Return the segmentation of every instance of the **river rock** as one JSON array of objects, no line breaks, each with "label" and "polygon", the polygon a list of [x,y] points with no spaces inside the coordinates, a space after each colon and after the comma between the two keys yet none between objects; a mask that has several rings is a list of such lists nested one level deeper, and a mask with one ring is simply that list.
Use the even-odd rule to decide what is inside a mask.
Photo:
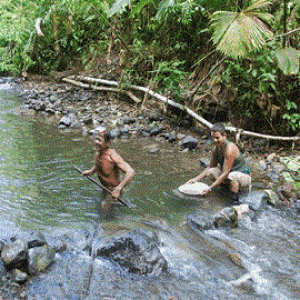
[{"label": "river rock", "polygon": [[71,119],[69,115],[65,116],[64,116],[60,119],[59,124],[61,126],[70,127],[71,125]]},{"label": "river rock", "polygon": [[12,280],[17,283],[20,284],[22,284],[26,282],[27,281],[29,277],[27,273],[18,269],[13,269],[11,275],[12,273]]},{"label": "river rock", "polygon": [[136,229],[138,230],[133,230],[115,239],[103,241],[97,244],[97,240],[93,247],[93,252],[98,256],[109,259],[117,263],[122,267],[133,273],[144,275],[149,274],[156,274],[167,269],[167,262],[158,249],[159,241],[157,235],[149,231]]},{"label": "river rock", "polygon": [[156,136],[163,132],[165,129],[164,127],[157,127],[159,126],[151,128],[150,132],[150,136]]},{"label": "river rock", "polygon": [[62,117],[59,122],[59,127],[67,127],[76,128],[80,127],[80,123],[76,114],[71,112],[69,114]]},{"label": "river rock", "polygon": [[114,129],[110,131],[111,139],[119,138],[121,135],[121,134],[120,130],[116,129]]},{"label": "river rock", "polygon": [[5,265],[1,259],[0,262],[0,281],[1,279],[2,278],[7,275],[7,271],[8,272],[5,266]]},{"label": "river rock", "polygon": [[145,117],[149,119],[150,123],[151,122],[161,121],[163,119],[161,115],[159,113],[152,111],[151,112],[147,112],[145,113]]},{"label": "river rock", "polygon": [[255,191],[245,192],[241,193],[239,199],[240,203],[248,204],[251,209],[255,211],[259,210],[266,202],[267,195],[266,194],[264,191],[257,190],[253,190]]},{"label": "river rock", "polygon": [[28,246],[29,248],[40,247],[46,244],[45,236],[40,232],[34,231],[32,231],[29,235],[28,239],[27,237],[28,242]]},{"label": "river rock", "polygon": [[187,222],[190,227],[201,231],[208,230],[214,227],[211,219],[207,216],[202,213],[201,211],[197,211],[192,214],[189,215],[187,219],[188,222]]},{"label": "river rock", "polygon": [[149,137],[150,136],[150,132],[148,130],[144,129],[139,129],[138,132],[139,136],[144,137]]},{"label": "river rock", "polygon": [[82,116],[81,117],[81,121],[85,124],[93,124],[93,117],[92,113],[87,113],[89,114],[86,114]]},{"label": "river rock", "polygon": [[132,124],[136,122],[136,118],[124,118],[123,121],[124,124]]},{"label": "river rock", "polygon": [[254,290],[253,285],[254,287],[254,282],[250,273],[248,273],[235,280],[229,282],[231,285],[237,288],[244,290],[248,292],[253,292]]},{"label": "river rock", "polygon": [[197,147],[198,143],[198,139],[191,136],[189,136],[185,137],[181,142],[181,145],[183,149],[188,148],[190,150],[195,149]]},{"label": "river rock", "polygon": [[268,202],[269,203],[273,205],[274,206],[278,206],[280,202],[280,200],[276,192],[272,190],[268,189],[270,190],[264,190],[265,196]]},{"label": "river rock", "polygon": [[163,132],[161,135],[163,138],[167,140],[171,143],[175,142],[177,139],[176,134],[173,130],[172,132]]},{"label": "river rock", "polygon": [[238,227],[238,221],[242,219],[245,215],[249,213],[249,207],[247,204],[235,205],[237,206],[223,208],[220,212],[216,214],[211,218],[205,215],[200,211],[198,211],[188,216],[188,224],[192,227],[197,229],[201,231],[208,230],[215,228],[228,227]]},{"label": "river rock", "polygon": [[29,250],[29,261],[28,265],[29,273],[32,275],[34,275],[41,271],[45,269],[54,262],[55,254],[55,250],[47,245],[44,246],[30,249]]},{"label": "river rock", "polygon": [[[59,299],[63,300],[68,299],[76,300],[85,299],[103,299],[100,297],[98,298],[94,297],[90,298],[86,296],[89,291],[89,286],[88,284],[89,280],[93,280],[92,272],[94,261],[90,256],[86,256],[77,252],[65,252],[58,255],[54,264],[52,264],[50,269],[45,276],[33,276],[28,284],[28,299]],[[98,287],[95,288],[97,291]]]},{"label": "river rock", "polygon": [[223,209],[220,212],[213,216],[213,224],[215,228],[226,227],[237,227],[238,221],[238,214],[237,210],[233,207],[227,207]]},{"label": "river rock", "polygon": [[1,258],[5,265],[8,269],[19,268],[19,267],[24,268],[24,266],[26,267],[28,256],[28,243],[23,241],[19,239],[15,241],[7,244],[6,245],[1,253]]}]

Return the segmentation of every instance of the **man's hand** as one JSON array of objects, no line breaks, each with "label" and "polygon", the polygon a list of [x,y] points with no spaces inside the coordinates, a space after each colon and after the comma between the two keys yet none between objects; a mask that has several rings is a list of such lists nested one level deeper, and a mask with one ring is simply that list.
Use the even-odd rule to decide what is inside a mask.
[{"label": "man's hand", "polygon": [[82,172],[82,175],[85,176],[91,176],[93,174],[92,170],[86,170]]},{"label": "man's hand", "polygon": [[121,189],[119,189],[118,187],[116,188],[111,192],[111,196],[116,199],[118,199],[120,197]]},{"label": "man's hand", "polygon": [[211,189],[210,188],[203,190],[200,194],[200,196],[204,196],[208,194],[210,191],[211,193]]},{"label": "man's hand", "polygon": [[194,177],[193,179],[188,180],[186,183],[190,184],[198,182],[198,179],[197,181]]}]

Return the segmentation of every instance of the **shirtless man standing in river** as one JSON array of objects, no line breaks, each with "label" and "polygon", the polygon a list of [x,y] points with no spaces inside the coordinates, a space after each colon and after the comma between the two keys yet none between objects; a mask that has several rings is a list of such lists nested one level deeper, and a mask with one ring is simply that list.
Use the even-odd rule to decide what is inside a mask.
[{"label": "shirtless man standing in river", "polygon": [[[117,201],[121,194],[124,187],[129,184],[133,177],[135,172],[134,171],[129,164],[125,162],[122,158],[115,150],[110,148],[111,141],[111,137],[110,132],[103,129],[103,131],[99,132],[96,137],[95,142],[96,145],[95,150],[95,159],[94,166],[90,169],[82,172],[82,175],[86,176],[90,176],[96,172],[100,181],[105,187],[111,191],[110,195],[106,193],[105,198],[102,202],[101,206],[105,210],[109,210],[113,201]],[[121,172],[125,173],[121,180]]]},{"label": "shirtless man standing in river", "polygon": [[244,157],[238,148],[234,143],[227,140],[227,135],[225,130],[225,126],[221,123],[215,123],[211,129],[211,135],[215,145],[211,154],[210,165],[201,173],[196,177],[188,181],[188,183],[196,182],[208,176],[213,178],[214,180],[210,187],[202,192],[202,195],[206,195],[214,188],[220,185],[228,188],[233,203],[239,201],[238,193],[241,188],[249,187],[251,183],[250,170]]}]

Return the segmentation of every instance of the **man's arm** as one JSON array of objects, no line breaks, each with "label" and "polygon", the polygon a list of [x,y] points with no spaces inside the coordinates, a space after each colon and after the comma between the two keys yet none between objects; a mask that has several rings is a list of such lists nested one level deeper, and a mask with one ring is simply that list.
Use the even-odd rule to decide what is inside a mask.
[{"label": "man's arm", "polygon": [[122,180],[116,188],[112,191],[111,195],[115,198],[119,198],[122,190],[126,185],[130,183],[135,174],[135,172],[129,164],[123,160],[121,156],[114,150],[111,150],[110,156],[112,160],[123,173],[124,171],[124,176]]},{"label": "man's arm", "polygon": [[95,157],[95,161],[93,167],[91,169],[83,171],[82,174],[84,176],[89,176],[93,175],[96,171],[96,163],[97,153],[96,151]]},{"label": "man's arm", "polygon": [[196,177],[188,181],[187,183],[192,183],[197,182],[206,177],[210,168],[213,168],[217,166],[216,153],[216,149],[213,149],[212,152],[210,160],[210,165],[206,168]]}]

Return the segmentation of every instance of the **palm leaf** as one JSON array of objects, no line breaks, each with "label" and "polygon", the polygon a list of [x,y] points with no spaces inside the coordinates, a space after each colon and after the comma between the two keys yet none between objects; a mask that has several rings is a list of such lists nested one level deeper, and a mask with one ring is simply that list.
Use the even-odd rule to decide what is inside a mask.
[{"label": "palm leaf", "polygon": [[113,16],[114,14],[119,13],[125,8],[130,5],[131,1],[132,0],[118,0],[114,2],[112,6],[109,10],[109,14],[108,12],[109,17]]},{"label": "palm leaf", "polygon": [[160,1],[160,2],[157,14],[156,15],[157,18],[161,18],[166,12],[169,8],[174,6],[175,4],[175,0],[162,0],[164,1]]},{"label": "palm leaf", "polygon": [[247,7],[242,10],[246,13],[250,13],[256,11],[260,11],[261,9],[269,7],[272,3],[272,1],[266,0],[258,0],[253,2]]},{"label": "palm leaf", "polygon": [[278,63],[279,68],[282,70],[285,75],[296,75],[299,71],[299,67],[300,51],[292,48],[285,48],[277,51],[275,53]]},{"label": "palm leaf", "polygon": [[217,49],[225,55],[234,58],[247,57],[250,52],[261,49],[265,44],[267,39],[271,37],[272,33],[268,28],[265,22],[271,20],[272,16],[267,13],[260,12],[259,9],[263,8],[271,1],[261,0],[252,4],[248,7],[240,12],[234,12],[220,11],[216,12],[211,15],[211,28],[213,32],[212,37],[213,42],[217,47]]}]

